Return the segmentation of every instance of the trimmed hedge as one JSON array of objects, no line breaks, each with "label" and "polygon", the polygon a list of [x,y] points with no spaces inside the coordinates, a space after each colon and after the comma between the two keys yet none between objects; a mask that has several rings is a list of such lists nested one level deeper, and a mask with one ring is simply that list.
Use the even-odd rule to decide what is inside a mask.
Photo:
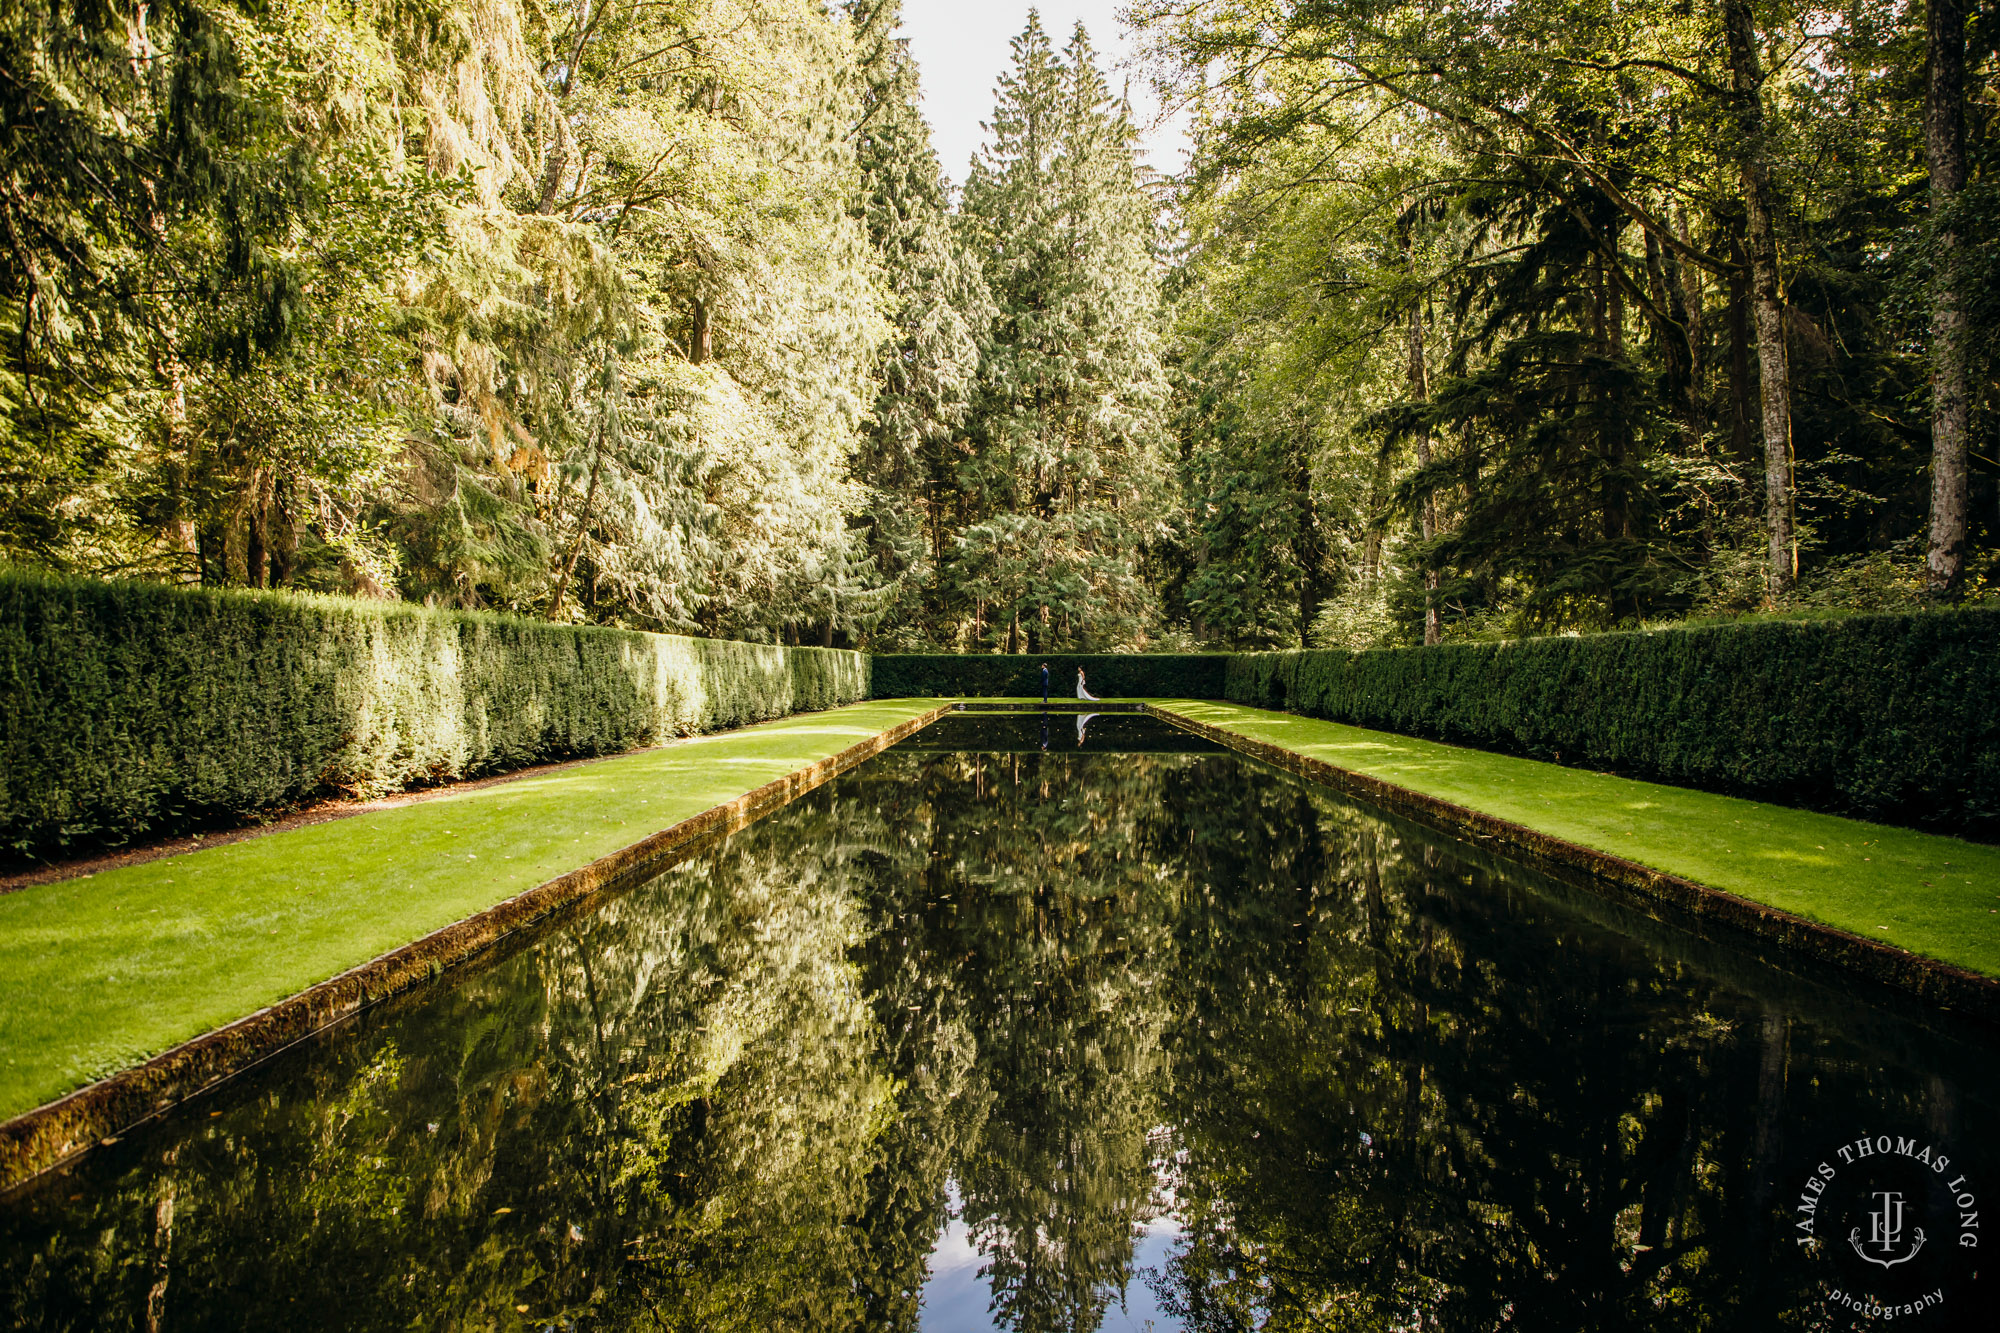
[{"label": "trimmed hedge", "polygon": [[1737,625],[1351,653],[1004,655],[878,655],[685,638],[343,599],[74,580],[0,571],[0,848],[32,855],[79,843],[104,845],[254,814],[332,793],[365,795],[590,755],[872,697],[1039,697],[1039,663],[1051,664],[1051,696],[1072,699],[1077,665],[1104,697],[1213,697],[1691,786],[1991,836],[2000,833],[2000,611]]},{"label": "trimmed hedge", "polygon": [[868,698],[868,661],[859,653],[686,638],[317,596],[182,589],[143,583],[109,583],[0,572],[0,848],[35,854],[73,843],[110,844],[272,809],[330,793],[373,795],[435,781],[496,773],[542,762],[617,752],[660,740]]},{"label": "trimmed hedge", "polygon": [[1050,697],[1075,698],[1075,669],[1084,668],[1092,693],[1107,697],[1222,698],[1228,654],[1085,654],[1081,655],[973,654],[884,654],[873,657],[873,697],[1041,697],[1040,665],[1046,661],[1051,669]]},{"label": "trimmed hedge", "polygon": [[1970,610],[1946,613],[1735,625],[1359,652],[1319,651],[1247,654],[1230,659],[1226,688],[1229,700],[1689,786],[1989,836],[2000,831],[2000,612]]}]

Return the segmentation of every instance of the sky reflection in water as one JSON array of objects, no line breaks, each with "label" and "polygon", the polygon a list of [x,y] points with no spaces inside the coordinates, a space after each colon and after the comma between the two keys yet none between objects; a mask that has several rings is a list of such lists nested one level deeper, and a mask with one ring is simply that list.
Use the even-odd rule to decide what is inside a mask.
[{"label": "sky reflection in water", "polygon": [[[1863,1132],[1919,1134],[1947,1144],[1982,1189],[1996,1190],[1992,1035],[1772,968],[1731,942],[1712,942],[1292,779],[1145,718],[1097,715],[1079,749],[1073,717],[955,717],[657,879],[552,925],[229,1084],[0,1206],[0,1321],[20,1329],[212,1328],[1137,1329],[1692,1329],[1849,1327],[1823,1300],[1852,1270],[1799,1256],[1790,1238],[1797,1184],[1835,1146]],[[1905,1327],[1983,1327],[1975,1266],[1943,1239],[1894,1278],[1948,1287],[1947,1306]]]}]

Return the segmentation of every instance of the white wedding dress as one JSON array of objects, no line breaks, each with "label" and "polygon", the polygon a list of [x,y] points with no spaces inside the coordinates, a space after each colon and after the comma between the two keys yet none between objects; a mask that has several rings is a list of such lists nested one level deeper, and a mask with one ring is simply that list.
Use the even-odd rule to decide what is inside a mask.
[{"label": "white wedding dress", "polygon": [[1087,691],[1084,676],[1080,672],[1077,679],[1077,688],[1076,692],[1078,700],[1093,701],[1098,701],[1097,697]]}]

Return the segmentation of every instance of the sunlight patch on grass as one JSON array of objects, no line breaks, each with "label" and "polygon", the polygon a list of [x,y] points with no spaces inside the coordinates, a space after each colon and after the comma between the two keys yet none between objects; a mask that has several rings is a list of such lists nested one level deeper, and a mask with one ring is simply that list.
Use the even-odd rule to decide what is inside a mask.
[{"label": "sunlight patch on grass", "polygon": [[1813,855],[1794,850],[1782,848],[1757,849],[1749,854],[1761,860],[1790,862],[1794,864],[1830,867],[1840,864],[1835,859],[1821,855]]}]

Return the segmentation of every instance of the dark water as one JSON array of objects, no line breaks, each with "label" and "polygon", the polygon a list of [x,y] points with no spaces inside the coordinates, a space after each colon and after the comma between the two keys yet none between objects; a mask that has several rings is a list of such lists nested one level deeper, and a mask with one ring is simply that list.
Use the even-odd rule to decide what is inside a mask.
[{"label": "dark water", "polygon": [[[1944,1302],[1895,1327],[1993,1328],[1963,1213],[1941,1191],[1983,1195],[1996,1187],[1994,1037],[1877,996],[1814,982],[1134,717],[1097,717],[1079,748],[1073,718],[1014,718],[954,718],[687,863],[290,1053],[0,1205],[0,1313],[18,1329],[839,1328],[1644,1330],[1868,1327],[1834,1292]],[[1801,1187],[1825,1160],[1835,1175],[1818,1193],[1820,1251],[1796,1245]],[[1860,1136],[1896,1135],[1933,1158],[1853,1152]],[[1884,1193],[1902,1196],[1880,1239],[1869,1230]]]}]

